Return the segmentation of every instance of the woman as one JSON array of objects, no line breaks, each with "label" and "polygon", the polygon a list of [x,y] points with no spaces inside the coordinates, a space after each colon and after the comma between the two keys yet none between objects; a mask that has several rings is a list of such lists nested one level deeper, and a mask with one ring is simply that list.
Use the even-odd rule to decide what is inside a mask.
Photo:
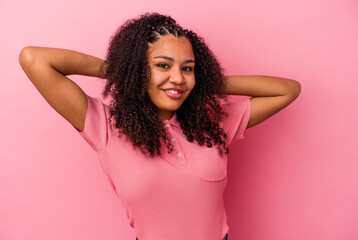
[{"label": "woman", "polygon": [[[181,239],[195,239],[216,240],[228,238],[228,229],[223,201],[223,194],[227,181],[226,174],[228,147],[233,140],[243,138],[246,129],[262,122],[288,105],[297,98],[300,92],[300,85],[297,81],[275,77],[261,76],[223,76],[221,67],[202,39],[193,32],[182,28],[170,17],[157,14],[144,14],[138,18],[130,20],[120,27],[112,39],[109,47],[106,61],[92,56],[69,50],[38,47],[26,47],[20,52],[19,61],[26,74],[49,104],[78,130],[81,135],[97,153],[103,170],[124,206],[131,225],[135,230],[139,240]],[[112,97],[111,105],[107,106],[101,99],[86,95],[83,90],[65,75],[77,74],[108,79],[103,94]],[[246,100],[230,103],[226,102],[226,95],[246,95],[251,97]]]}]

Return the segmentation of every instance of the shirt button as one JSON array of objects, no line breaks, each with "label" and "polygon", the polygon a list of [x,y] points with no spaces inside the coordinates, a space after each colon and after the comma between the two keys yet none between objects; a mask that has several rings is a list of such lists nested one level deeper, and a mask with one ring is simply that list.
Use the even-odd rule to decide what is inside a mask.
[{"label": "shirt button", "polygon": [[165,126],[165,129],[168,129],[169,127],[169,125],[167,123]]},{"label": "shirt button", "polygon": [[178,157],[182,157],[182,153],[180,151],[178,154]]},{"label": "shirt button", "polygon": [[177,140],[174,138],[172,138],[171,141],[174,142]]}]

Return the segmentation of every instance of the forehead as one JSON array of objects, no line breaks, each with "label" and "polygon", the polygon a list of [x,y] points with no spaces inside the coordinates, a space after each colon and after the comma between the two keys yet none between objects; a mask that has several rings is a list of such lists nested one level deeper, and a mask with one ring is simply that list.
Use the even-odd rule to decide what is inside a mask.
[{"label": "forehead", "polygon": [[170,34],[166,35],[159,38],[159,40],[154,43],[149,43],[148,46],[148,57],[150,58],[154,58],[155,56],[162,55],[172,57],[175,59],[188,59],[190,58],[194,60],[194,55],[193,50],[191,44],[187,38],[180,36],[182,37],[176,37]]}]

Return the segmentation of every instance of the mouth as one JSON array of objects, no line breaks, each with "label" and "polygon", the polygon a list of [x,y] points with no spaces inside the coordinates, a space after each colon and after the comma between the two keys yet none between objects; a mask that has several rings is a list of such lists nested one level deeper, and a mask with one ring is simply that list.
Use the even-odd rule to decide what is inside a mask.
[{"label": "mouth", "polygon": [[175,99],[179,99],[182,95],[182,93],[185,91],[178,89],[163,89],[163,90],[167,95],[168,96],[171,98]]}]

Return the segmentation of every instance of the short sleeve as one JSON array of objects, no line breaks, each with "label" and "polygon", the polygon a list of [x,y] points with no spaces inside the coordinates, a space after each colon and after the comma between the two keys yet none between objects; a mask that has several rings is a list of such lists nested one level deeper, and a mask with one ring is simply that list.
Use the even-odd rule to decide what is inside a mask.
[{"label": "short sleeve", "polygon": [[251,106],[250,97],[246,97],[242,96],[240,99],[227,102],[223,102],[221,106],[225,112],[230,115],[222,121],[222,126],[227,135],[227,145],[229,146],[233,140],[239,140],[244,138],[248,123],[250,118],[251,112]]},{"label": "short sleeve", "polygon": [[111,135],[111,130],[109,120],[109,106],[104,103],[100,98],[95,98],[88,95],[87,94],[88,106],[86,114],[84,130],[81,132],[77,131],[91,147],[93,150],[99,154],[104,150],[108,143],[112,134]]}]

